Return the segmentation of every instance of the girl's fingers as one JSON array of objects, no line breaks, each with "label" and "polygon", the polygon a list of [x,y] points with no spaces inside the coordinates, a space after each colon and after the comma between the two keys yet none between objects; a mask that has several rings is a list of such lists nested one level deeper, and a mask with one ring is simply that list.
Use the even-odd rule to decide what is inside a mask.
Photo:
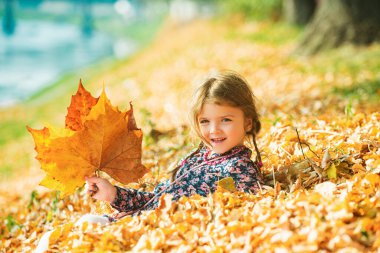
[{"label": "girl's fingers", "polygon": [[99,189],[98,185],[94,182],[90,182],[92,181],[94,181],[90,179],[91,180],[86,180],[86,184],[85,188],[88,195],[89,194],[91,196],[95,195],[99,190]]},{"label": "girl's fingers", "polygon": [[97,185],[93,183],[87,183],[86,185],[86,189],[89,190],[94,190],[94,185]]},{"label": "girl's fingers", "polygon": [[88,184],[90,185],[95,184],[99,184],[102,180],[103,179],[95,176],[91,177],[85,177],[85,179],[87,183]]},{"label": "girl's fingers", "polygon": [[92,197],[97,193],[99,189],[97,185],[95,184],[94,184],[90,186],[92,187],[90,188],[89,188],[88,192],[91,197]]}]

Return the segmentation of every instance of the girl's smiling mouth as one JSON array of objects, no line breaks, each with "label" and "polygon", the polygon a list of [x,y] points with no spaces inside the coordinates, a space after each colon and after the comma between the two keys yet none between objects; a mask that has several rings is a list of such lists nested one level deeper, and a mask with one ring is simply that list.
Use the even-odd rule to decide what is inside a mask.
[{"label": "girl's smiling mouth", "polygon": [[224,137],[222,138],[211,138],[211,142],[216,144],[221,143],[225,140],[228,139]]}]

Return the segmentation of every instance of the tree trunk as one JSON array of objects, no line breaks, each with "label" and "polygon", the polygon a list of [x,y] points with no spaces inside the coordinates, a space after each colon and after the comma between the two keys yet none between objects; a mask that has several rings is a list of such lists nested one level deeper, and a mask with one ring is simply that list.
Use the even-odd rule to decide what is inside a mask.
[{"label": "tree trunk", "polygon": [[307,55],[314,54],[322,50],[338,47],[347,43],[359,45],[367,45],[375,41],[380,41],[380,0],[321,0],[320,5],[312,21],[306,29],[304,37],[298,47],[296,52],[302,54]]},{"label": "tree trunk", "polygon": [[284,0],[283,3],[283,7],[284,15],[286,22],[291,23],[289,24],[302,25],[300,26],[306,25],[310,21],[313,16],[317,6],[317,4],[316,0]]}]

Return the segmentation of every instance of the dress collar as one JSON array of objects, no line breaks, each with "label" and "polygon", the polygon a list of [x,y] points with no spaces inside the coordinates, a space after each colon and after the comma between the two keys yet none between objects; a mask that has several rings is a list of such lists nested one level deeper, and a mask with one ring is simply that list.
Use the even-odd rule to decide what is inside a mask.
[{"label": "dress collar", "polygon": [[[250,149],[243,145],[239,145],[234,147],[228,151],[224,153],[219,154],[215,153],[210,153],[210,156],[209,154],[208,159],[229,155],[233,153],[238,152],[233,156],[244,156],[248,158],[251,158],[252,153],[251,149]],[[205,153],[210,151],[210,149],[206,146],[205,145],[202,149],[202,153]]]}]

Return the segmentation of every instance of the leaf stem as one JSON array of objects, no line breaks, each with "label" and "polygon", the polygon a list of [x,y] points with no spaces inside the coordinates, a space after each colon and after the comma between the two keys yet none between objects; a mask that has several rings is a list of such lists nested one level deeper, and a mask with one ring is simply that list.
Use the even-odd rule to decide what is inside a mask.
[{"label": "leaf stem", "polygon": [[295,131],[296,131],[299,144],[303,155],[304,159],[306,159],[306,157],[304,153],[302,145],[300,139],[298,131],[298,130],[295,126]]}]

